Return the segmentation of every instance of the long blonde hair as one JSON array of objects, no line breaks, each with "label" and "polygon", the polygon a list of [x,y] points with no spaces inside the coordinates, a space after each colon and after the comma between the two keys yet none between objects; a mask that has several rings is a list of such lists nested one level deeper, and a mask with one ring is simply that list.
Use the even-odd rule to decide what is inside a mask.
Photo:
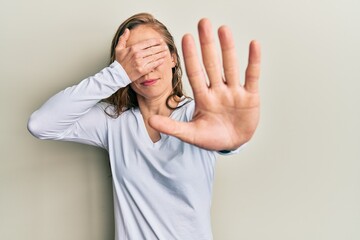
[{"label": "long blonde hair", "polygon": [[[172,81],[172,85],[173,89],[171,94],[167,97],[166,105],[169,109],[175,109],[169,105],[170,98],[176,101],[185,95],[183,90],[182,81],[182,68],[181,68],[179,55],[172,36],[164,24],[163,24],[156,19],[150,14],[146,13],[140,13],[130,17],[121,24],[118,29],[112,41],[111,47],[111,51],[110,64],[115,61],[115,49],[117,44],[120,37],[128,27],[129,31],[130,30],[140,25],[146,25],[151,27],[155,30],[159,32],[168,46],[171,54],[176,57],[176,65],[172,70],[173,76]],[[129,84],[128,86],[120,89],[109,97],[103,100],[103,101],[108,103],[114,107],[114,113],[109,114],[106,110],[106,113],[109,115],[116,118],[123,112],[131,108],[138,107],[138,103],[136,94]]]}]

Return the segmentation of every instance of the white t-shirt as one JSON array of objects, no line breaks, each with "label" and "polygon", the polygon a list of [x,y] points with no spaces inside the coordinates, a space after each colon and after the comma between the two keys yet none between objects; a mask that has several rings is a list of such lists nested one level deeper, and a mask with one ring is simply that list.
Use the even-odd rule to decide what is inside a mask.
[{"label": "white t-shirt", "polygon": [[[113,118],[105,114],[104,110],[111,111],[111,106],[99,101],[111,95],[119,89],[127,85],[131,82],[120,64],[115,62],[97,74],[82,81],[77,85],[68,88],[60,92],[51,98],[39,109],[32,114],[29,120],[28,129],[35,136],[41,139],[50,139],[79,142],[97,146],[104,148],[108,151],[110,160],[113,180],[115,223],[115,240],[163,239],[198,240],[212,239],[210,212],[216,152],[207,150],[185,143],[174,137],[162,134],[159,142],[153,143],[148,134],[140,111],[136,108],[125,111],[117,118]],[[185,98],[179,105],[181,107],[173,111],[170,117],[179,121],[190,121],[194,110],[194,102],[187,103]]]}]

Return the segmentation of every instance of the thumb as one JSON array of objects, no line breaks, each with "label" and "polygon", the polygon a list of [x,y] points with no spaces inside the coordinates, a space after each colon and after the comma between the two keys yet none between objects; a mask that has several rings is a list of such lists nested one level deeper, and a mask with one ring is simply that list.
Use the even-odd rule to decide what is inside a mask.
[{"label": "thumb", "polygon": [[176,121],[168,117],[157,115],[155,115],[149,118],[149,125],[156,130],[162,133],[176,137],[185,142],[192,144],[194,144],[195,140],[194,131],[191,130],[196,126],[191,122],[182,122]]},{"label": "thumb", "polygon": [[121,36],[120,36],[118,41],[117,46],[119,49],[124,49],[126,47],[126,43],[130,35],[130,31],[127,27]]}]

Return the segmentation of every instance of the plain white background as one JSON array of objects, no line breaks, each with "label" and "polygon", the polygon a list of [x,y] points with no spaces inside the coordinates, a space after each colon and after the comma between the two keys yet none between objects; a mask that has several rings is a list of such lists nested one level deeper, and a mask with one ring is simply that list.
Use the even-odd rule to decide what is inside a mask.
[{"label": "plain white background", "polygon": [[[209,17],[216,28],[222,24],[229,25],[234,33],[242,72],[246,64],[249,40],[256,39],[261,43],[263,52],[261,87],[262,108],[260,125],[252,141],[239,155],[218,159],[212,213],[213,232],[215,240],[261,240],[265,239],[288,240],[349,240],[360,239],[360,107],[359,43],[360,39],[360,2],[356,0],[315,0],[291,1],[287,0],[217,1],[154,1],[76,0],[50,1],[0,0],[0,20],[1,120],[0,129],[0,239],[9,240],[27,239],[34,240],[72,239],[77,240],[113,239],[113,218],[111,180],[106,153],[99,149],[79,144],[36,140],[27,132],[26,125],[29,115],[54,93],[95,73],[107,65],[111,40],[119,24],[128,17],[139,12],[150,12],[168,26],[180,48],[181,37],[188,32],[196,35],[196,24],[201,17]],[[191,91],[185,77],[186,88],[190,95]]]}]

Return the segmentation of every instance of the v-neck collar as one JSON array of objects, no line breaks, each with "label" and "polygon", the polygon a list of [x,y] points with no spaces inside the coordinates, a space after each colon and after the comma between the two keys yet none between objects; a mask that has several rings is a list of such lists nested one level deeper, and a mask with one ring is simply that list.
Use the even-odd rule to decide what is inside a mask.
[{"label": "v-neck collar", "polygon": [[[141,131],[144,136],[147,139],[144,139],[147,145],[153,148],[157,148],[158,149],[162,144],[169,136],[169,135],[161,133],[160,134],[160,138],[158,141],[154,142],[152,140],[147,130],[143,116],[139,108],[137,107],[138,108],[133,108],[131,109],[133,113],[136,117],[139,123],[139,127],[141,128]],[[169,118],[173,119],[173,116],[176,111],[186,103],[187,98],[183,97],[179,103],[178,104],[178,108],[174,109],[169,116]]]}]

